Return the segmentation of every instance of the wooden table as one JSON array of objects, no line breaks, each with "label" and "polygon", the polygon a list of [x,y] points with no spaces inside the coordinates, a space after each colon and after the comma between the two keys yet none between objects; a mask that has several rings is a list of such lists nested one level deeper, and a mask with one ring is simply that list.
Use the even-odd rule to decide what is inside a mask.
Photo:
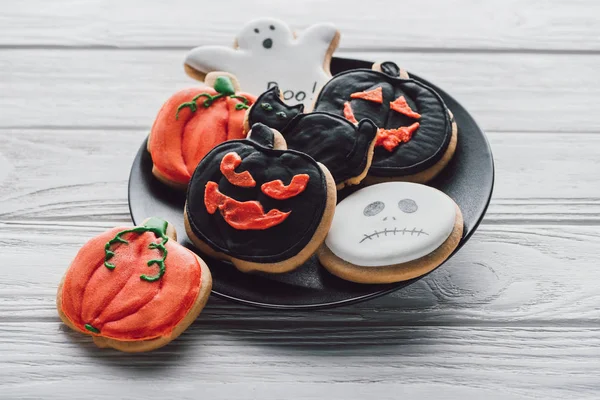
[{"label": "wooden table", "polygon": [[[22,0],[3,3],[0,12],[0,379],[0,398],[162,399],[169,398],[212,399],[398,399],[598,398],[600,385],[600,83],[599,1],[456,0],[388,1],[296,1],[297,7],[286,1],[104,0],[80,2],[65,0]],[[95,348],[88,337],[72,332],[60,323],[55,308],[55,288],[71,259],[86,240],[110,227],[130,223],[126,190],[130,164],[163,101],[177,89],[196,84],[183,73],[182,62],[186,50],[200,44],[229,44],[242,22],[259,16],[276,16],[301,29],[314,22],[333,21],[343,33],[339,56],[394,61],[441,86],[464,104],[487,132],[495,156],[497,175],[494,197],[484,222],[467,245],[449,263],[404,291],[354,306],[314,312],[276,312],[249,308],[213,298],[197,322],[173,344],[150,354],[129,355]]]}]

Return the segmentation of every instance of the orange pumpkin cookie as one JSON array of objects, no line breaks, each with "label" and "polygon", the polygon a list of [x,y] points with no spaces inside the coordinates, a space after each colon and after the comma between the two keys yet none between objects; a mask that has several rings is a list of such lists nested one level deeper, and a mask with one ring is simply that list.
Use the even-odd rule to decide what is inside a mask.
[{"label": "orange pumpkin cookie", "polygon": [[245,138],[243,123],[246,110],[254,103],[255,96],[245,93],[240,93],[237,82],[233,76],[225,73],[213,73],[206,76],[206,84],[212,86],[184,89],[173,95],[161,108],[151,130],[147,148],[151,155],[153,163],[153,174],[161,181],[176,188],[185,189],[198,163],[214,146],[228,140]]},{"label": "orange pumpkin cookie", "polygon": [[57,308],[60,317],[69,328],[92,336],[97,347],[110,347],[127,352],[143,352],[161,347],[177,337],[194,321],[206,304],[212,285],[211,273],[205,263],[195,254],[176,242],[175,229],[165,221],[157,218],[149,218],[143,225],[131,228],[114,228],[90,240],[81,248],[64,276],[57,293]]}]

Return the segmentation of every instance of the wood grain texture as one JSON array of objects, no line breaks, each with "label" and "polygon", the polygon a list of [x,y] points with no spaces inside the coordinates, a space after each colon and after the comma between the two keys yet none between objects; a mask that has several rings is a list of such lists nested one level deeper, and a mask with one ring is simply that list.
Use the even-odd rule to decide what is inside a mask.
[{"label": "wood grain texture", "polygon": [[424,0],[418,2],[338,0],[331,1],[303,0],[292,5],[284,1],[264,1],[230,0],[226,3],[190,0],[153,1],[141,0],[100,0],[80,2],[69,0],[22,0],[4,4],[0,19],[0,45],[29,47],[34,46],[84,47],[185,48],[206,44],[230,45],[242,24],[252,19],[271,16],[284,20],[296,29],[303,29],[316,22],[329,21],[335,23],[342,33],[341,48],[347,50],[426,51],[431,50],[458,51],[524,51],[595,52],[600,51],[598,17],[600,4],[595,0],[559,1],[505,0],[501,1],[455,0],[451,2]]},{"label": "wood grain texture", "polygon": [[[92,126],[113,127],[150,127],[161,105],[177,90],[199,84],[183,73],[183,50],[146,50],[126,51],[104,50],[1,50],[0,55],[0,92],[5,93],[0,99],[0,107],[3,111],[0,127],[88,127]],[[594,100],[600,97],[600,76],[597,72],[600,55],[479,54],[425,53],[400,55],[396,53],[365,53],[347,52],[340,55],[362,59],[381,60],[392,60],[436,84],[453,95],[470,111],[485,130],[507,131],[564,132],[600,132],[600,103]]]},{"label": "wood grain texture", "polygon": [[[8,358],[12,367],[0,370],[7,383],[2,386],[2,397],[29,399],[42,397],[52,399],[76,398],[115,399],[123,394],[140,399],[162,399],[169,397],[197,399],[199,395],[213,398],[266,399],[298,398],[311,399],[357,399],[373,396],[380,399],[416,398],[462,399],[466,398],[513,399],[544,398],[542,388],[561,398],[595,398],[597,387],[595,376],[600,372],[596,360],[600,353],[599,331],[595,328],[545,328],[453,327],[425,326],[416,327],[348,326],[339,328],[294,326],[274,328],[219,327],[209,321],[196,322],[181,338],[178,343],[152,354],[124,355],[110,351],[100,352],[80,336],[56,327],[54,323],[32,323],[26,327],[11,323],[0,327],[0,343],[18,333],[22,338]],[[27,382],[15,381],[14,376],[27,376]],[[31,354],[44,354],[33,361]]]},{"label": "wood grain texture", "polygon": [[498,399],[515,396],[536,397],[542,388],[567,397],[591,396],[599,389],[596,376],[600,371],[600,338],[597,282],[600,272],[594,265],[600,233],[596,227],[483,227],[455,258],[423,280],[402,291],[356,306],[313,312],[278,312],[250,309],[213,298],[197,322],[173,344],[154,353],[132,356],[95,348],[87,338],[64,327],[57,318],[53,300],[57,283],[75,251],[89,236],[102,230],[97,228],[48,226],[28,232],[15,225],[0,232],[4,264],[22,267],[0,278],[0,387],[5,398],[30,398],[45,392],[52,399],[84,392],[88,396],[106,398],[133,390],[138,398],[157,398],[168,393],[190,398],[193,389],[214,390],[214,398],[228,398],[243,387],[255,389],[241,398],[280,398],[279,385],[302,390],[295,398],[319,398],[308,390],[311,384],[336,384],[342,392],[331,392],[334,398],[362,398],[347,391],[352,387],[380,393],[383,398],[396,398],[398,389],[413,394],[450,390],[450,397],[473,396],[501,390]]},{"label": "wood grain texture", "polygon": [[[226,2],[113,0],[24,0],[2,3],[0,14],[0,273],[0,399],[131,398],[148,400],[169,398],[304,399],[597,399],[600,392],[600,275],[598,250],[600,242],[600,179],[598,157],[600,142],[600,81],[599,2],[591,0],[563,1],[528,1],[424,0],[419,2],[299,0],[296,8],[287,2],[234,0]],[[393,61],[447,90],[469,110],[488,133],[497,171],[494,197],[481,228],[453,259],[424,279],[399,292],[353,306],[314,312],[277,312],[253,309],[212,298],[201,317],[174,343],[153,353],[133,356],[96,348],[89,339],[61,325],[53,303],[58,282],[80,246],[89,238],[113,226],[130,223],[127,202],[127,181],[132,161],[162,103],[178,89],[196,84],[183,73],[182,60],[187,49],[202,44],[229,44],[243,21],[266,15],[282,18],[300,29],[318,21],[333,21],[342,31],[340,56]]]}]

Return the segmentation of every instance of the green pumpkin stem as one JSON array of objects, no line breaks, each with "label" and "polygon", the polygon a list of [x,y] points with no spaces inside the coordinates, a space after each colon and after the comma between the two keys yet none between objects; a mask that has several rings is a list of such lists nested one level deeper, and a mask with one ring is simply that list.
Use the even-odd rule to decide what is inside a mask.
[{"label": "green pumpkin stem", "polygon": [[220,93],[224,95],[230,95],[230,96],[235,94],[235,89],[232,80],[227,76],[220,76],[215,79],[213,86],[213,88],[219,93]]},{"label": "green pumpkin stem", "polygon": [[235,105],[235,110],[249,109],[248,105],[249,101],[246,97],[237,95],[235,93],[235,89],[232,80],[226,76],[220,76],[215,79],[213,87],[217,92],[217,94],[213,96],[207,93],[202,93],[193,97],[191,101],[180,104],[177,109],[175,119],[178,120],[179,112],[184,108],[189,108],[192,113],[196,112],[198,107],[196,101],[201,97],[206,97],[202,104],[205,108],[209,108],[213,104],[215,100],[226,96],[233,99],[241,100],[242,102]]},{"label": "green pumpkin stem", "polygon": [[163,240],[159,243],[153,242],[149,244],[148,249],[158,249],[162,254],[162,258],[149,260],[146,264],[150,267],[154,265],[158,265],[158,273],[154,275],[141,274],[140,279],[149,282],[154,282],[162,278],[166,270],[165,262],[168,252],[165,246],[169,239],[166,233],[168,223],[162,219],[156,218],[150,218],[141,226],[136,227],[118,232],[115,237],[105,244],[105,257],[104,266],[110,270],[115,270],[116,264],[107,262],[116,254],[111,250],[111,246],[117,243],[126,244],[130,243],[121,236],[128,233],[134,233],[141,234],[147,232],[152,232],[158,238]]}]

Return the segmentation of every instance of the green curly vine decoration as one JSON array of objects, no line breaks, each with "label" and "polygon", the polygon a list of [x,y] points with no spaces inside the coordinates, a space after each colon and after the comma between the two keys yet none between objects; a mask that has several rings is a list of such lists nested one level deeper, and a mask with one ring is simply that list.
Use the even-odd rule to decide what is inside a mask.
[{"label": "green curly vine decoration", "polygon": [[197,100],[202,97],[207,97],[201,104],[206,108],[210,107],[217,99],[227,96],[233,99],[237,99],[243,102],[235,105],[235,110],[248,109],[249,107],[249,100],[243,96],[236,95],[233,83],[229,77],[224,76],[220,76],[215,79],[214,88],[218,94],[213,96],[208,93],[201,93],[193,97],[191,101],[180,104],[177,109],[176,116],[175,116],[178,121],[179,113],[183,108],[189,108],[192,113],[196,112],[198,108]]},{"label": "green curly vine decoration", "polygon": [[[126,244],[130,243],[121,236],[128,233],[139,233],[152,232],[158,238],[162,239],[162,242],[158,243],[153,242],[148,245],[149,249],[158,249],[162,254],[162,258],[149,260],[146,264],[150,267],[154,265],[158,265],[158,273],[154,275],[141,274],[140,279],[149,282],[154,282],[162,278],[165,272],[165,262],[168,252],[165,246],[169,239],[166,233],[168,222],[157,218],[151,218],[142,226],[140,226],[118,232],[115,237],[105,244],[105,257],[104,266],[110,270],[115,270],[116,264],[108,262],[116,253],[111,250],[111,246],[117,243]],[[86,326],[86,329],[93,331]]]}]

